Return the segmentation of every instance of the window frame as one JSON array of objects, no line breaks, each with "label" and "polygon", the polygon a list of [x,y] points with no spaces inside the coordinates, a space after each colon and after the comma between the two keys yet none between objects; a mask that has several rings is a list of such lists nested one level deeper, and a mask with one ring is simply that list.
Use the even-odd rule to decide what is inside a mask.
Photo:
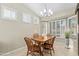
[{"label": "window frame", "polygon": [[[4,19],[12,20],[16,20],[16,18],[17,14],[15,9],[13,8],[12,8],[5,6],[1,6],[1,18]],[[7,11],[9,12],[9,16],[6,16],[7,14],[6,15]],[[14,13],[12,17],[12,15],[13,11]],[[4,11],[7,10],[6,12]]]}]

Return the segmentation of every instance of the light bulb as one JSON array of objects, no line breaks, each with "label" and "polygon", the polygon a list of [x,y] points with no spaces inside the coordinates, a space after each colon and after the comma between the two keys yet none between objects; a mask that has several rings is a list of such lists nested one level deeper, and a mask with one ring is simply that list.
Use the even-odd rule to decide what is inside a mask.
[{"label": "light bulb", "polygon": [[40,14],[41,12],[41,16],[43,16],[43,12],[41,10]]},{"label": "light bulb", "polygon": [[53,13],[50,8],[49,10],[49,12],[52,16]]},{"label": "light bulb", "polygon": [[46,9],[44,9],[44,14],[46,11]]}]

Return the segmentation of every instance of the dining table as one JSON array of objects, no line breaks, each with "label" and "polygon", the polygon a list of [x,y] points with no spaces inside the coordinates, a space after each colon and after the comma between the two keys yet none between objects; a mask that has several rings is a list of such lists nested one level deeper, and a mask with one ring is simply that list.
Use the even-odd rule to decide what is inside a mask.
[{"label": "dining table", "polygon": [[52,38],[54,36],[50,36],[44,35],[45,36],[40,36],[36,38],[32,38],[38,45],[40,48],[40,55],[44,56],[43,55],[43,51],[42,44],[43,44],[48,40]]}]

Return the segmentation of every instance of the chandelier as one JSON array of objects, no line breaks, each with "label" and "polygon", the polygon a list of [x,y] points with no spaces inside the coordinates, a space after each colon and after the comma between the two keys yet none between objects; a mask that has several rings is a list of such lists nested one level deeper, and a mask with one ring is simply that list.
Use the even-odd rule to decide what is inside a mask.
[{"label": "chandelier", "polygon": [[47,17],[52,16],[53,12],[52,13],[52,9],[48,9],[47,6],[48,5],[45,5],[45,8],[40,12],[42,17]]}]

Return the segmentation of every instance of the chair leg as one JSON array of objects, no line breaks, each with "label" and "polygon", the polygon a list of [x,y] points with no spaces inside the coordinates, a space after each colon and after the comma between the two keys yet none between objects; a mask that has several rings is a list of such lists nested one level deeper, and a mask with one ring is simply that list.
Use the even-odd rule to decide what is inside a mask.
[{"label": "chair leg", "polygon": [[50,50],[50,54],[52,57],[52,50]]},{"label": "chair leg", "polygon": [[53,49],[52,47],[53,53],[55,53],[54,47]]},{"label": "chair leg", "polygon": [[30,55],[35,56],[35,54],[33,53]]},{"label": "chair leg", "polygon": [[27,50],[27,57],[29,53]]}]

